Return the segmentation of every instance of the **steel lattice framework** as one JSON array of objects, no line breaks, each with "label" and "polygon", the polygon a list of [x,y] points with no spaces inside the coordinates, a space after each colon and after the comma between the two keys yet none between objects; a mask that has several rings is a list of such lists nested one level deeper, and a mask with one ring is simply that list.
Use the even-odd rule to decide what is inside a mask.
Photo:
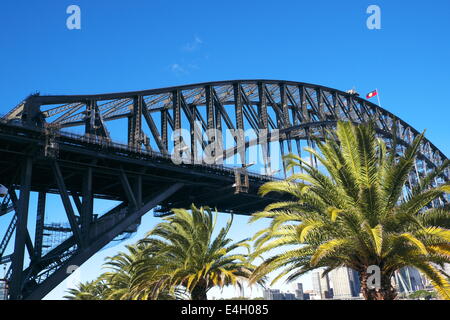
[{"label": "steel lattice framework", "polygon": [[[242,132],[252,131],[256,136],[263,131],[268,132],[269,143],[264,142],[263,153],[269,154],[271,143],[278,143],[281,155],[292,153],[300,154],[304,144],[314,147],[314,138],[323,139],[327,129],[333,128],[340,119],[357,123],[374,122],[378,135],[390,143],[395,137],[400,154],[419,135],[418,131],[391,113],[351,92],[345,92],[318,85],[286,81],[262,80],[240,80],[203,83],[142,91],[94,95],[48,96],[30,95],[0,120],[0,182],[10,190],[0,207],[0,216],[8,214],[12,216],[0,245],[0,257],[3,263],[11,263],[8,275],[11,299],[38,299],[44,296],[67,276],[70,266],[80,265],[110,241],[125,233],[135,230],[143,214],[157,206],[157,215],[166,215],[171,207],[187,207],[191,203],[215,207],[221,212],[248,214],[263,207],[274,199],[257,197],[258,186],[272,179],[270,157],[263,157],[266,175],[253,174],[247,170],[250,146],[262,143],[260,139],[246,140]],[[44,255],[42,250],[46,194],[59,194],[71,229],[70,237]],[[237,132],[230,145],[214,156],[218,160],[239,154],[242,164],[240,168],[212,165],[194,159],[196,143],[203,151],[212,140],[224,143],[223,131],[227,129]],[[428,140],[424,139],[407,187],[415,185],[426,173],[442,164],[446,159],[445,155]],[[173,163],[170,156],[179,141],[171,137],[178,129],[188,129],[187,148],[192,158],[179,165]],[[30,191],[38,192],[34,242],[28,230]],[[107,199],[120,201],[119,205],[99,217],[94,216],[93,199]],[[435,179],[436,185],[450,180],[450,169]],[[10,256],[4,254],[15,230],[14,250]],[[215,132],[214,137],[204,135],[209,129]],[[121,144],[115,138],[125,134]],[[288,174],[283,169],[279,177]],[[241,141],[245,148],[238,148]],[[75,127],[79,134],[72,133]]]}]

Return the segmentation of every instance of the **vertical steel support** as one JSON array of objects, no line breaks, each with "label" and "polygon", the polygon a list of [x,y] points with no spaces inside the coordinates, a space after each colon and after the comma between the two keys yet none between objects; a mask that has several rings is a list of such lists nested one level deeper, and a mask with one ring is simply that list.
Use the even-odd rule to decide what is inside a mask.
[{"label": "vertical steel support", "polygon": [[290,123],[288,106],[287,103],[287,98],[286,85],[284,84],[280,84],[280,94],[281,106],[284,119],[284,123],[288,128],[291,124]]},{"label": "vertical steel support", "polygon": [[317,107],[319,115],[321,121],[327,121],[326,116],[324,108],[324,103],[322,94],[322,90],[319,88],[317,89],[316,90],[316,95]]},{"label": "vertical steel support", "polygon": [[259,102],[258,107],[258,113],[260,117],[259,122],[259,128],[262,129],[268,129],[268,122],[267,105],[265,91],[264,84],[262,83],[258,83]]},{"label": "vertical steel support", "polygon": [[24,257],[27,233],[28,214],[32,172],[32,158],[26,158],[22,166],[20,193],[20,197],[18,206],[16,230],[14,250],[11,267],[12,270],[10,286],[10,299],[15,300],[22,298],[23,274]]},{"label": "vertical steel support", "polygon": [[142,176],[137,176],[134,180],[133,186],[133,190],[135,197],[137,205],[137,208],[135,209],[139,209],[141,208],[143,203],[142,192]]},{"label": "vertical steel support", "polygon": [[206,108],[207,118],[207,129],[214,129],[215,125],[214,124],[214,105],[212,99],[212,87],[210,86],[206,86],[205,89]]},{"label": "vertical steel support", "polygon": [[42,191],[38,194],[37,214],[36,219],[35,237],[34,254],[35,258],[39,259],[42,255],[43,234],[44,228],[45,215],[46,201],[46,192]]},{"label": "vertical steel support", "polygon": [[91,135],[97,137],[105,138],[106,140],[110,140],[110,136],[108,131],[103,120],[99,109],[96,100],[91,100],[86,103],[86,113],[84,121],[85,125],[85,134]]},{"label": "vertical steel support", "polygon": [[93,134],[94,120],[95,118],[94,113],[95,111],[93,105],[94,102],[92,101],[88,101],[90,102],[86,103],[86,112],[84,120],[85,124],[85,134],[89,135]]},{"label": "vertical steel support", "polygon": [[87,240],[89,233],[89,228],[92,221],[93,215],[93,202],[92,175],[93,171],[91,167],[88,167],[85,172],[83,177],[82,196],[82,202],[80,216],[81,214],[81,231],[83,240]]},{"label": "vertical steel support", "polygon": [[[283,121],[286,127],[292,126],[291,125],[289,117],[289,111],[287,103],[287,95],[286,86],[284,83],[280,83],[282,84],[279,84],[281,105],[284,121]],[[284,162],[285,151],[284,142],[281,136],[280,137],[280,141],[279,141],[282,160],[283,171],[285,178],[287,177],[287,173],[285,161]],[[286,137],[289,152],[291,152],[292,147],[291,146],[291,142],[289,137]]]},{"label": "vertical steel support", "polygon": [[246,149],[244,137],[244,127],[243,108],[243,104],[241,91],[241,87],[240,83],[234,83],[233,86],[235,105],[236,124],[237,134],[236,132],[238,150],[240,157],[241,162],[244,166],[246,163]]},{"label": "vertical steel support", "polygon": [[222,154],[223,159],[226,159],[226,157],[223,138],[222,123],[222,116],[221,111],[219,107],[220,102],[216,100],[220,99],[219,98],[216,93],[214,88],[212,88],[211,93],[211,99],[214,106],[214,117],[215,122],[214,126],[215,130],[215,141],[217,148],[216,150]]},{"label": "vertical steel support", "polygon": [[[216,105],[216,103],[214,103],[215,105],[214,109],[215,111],[215,115],[214,113],[215,119],[215,128],[220,131],[220,135],[222,132],[222,117],[221,113],[219,109]],[[213,102],[214,102],[216,98],[216,95],[213,89],[212,93],[213,92],[212,96]]]},{"label": "vertical steel support", "polygon": [[[215,123],[214,112],[214,106],[212,98],[212,88],[209,84],[208,86],[205,86],[205,100],[206,106],[207,128],[207,133],[208,139],[207,143],[210,144],[214,142],[215,142],[216,136],[214,132],[214,136],[211,136],[211,131],[214,130],[215,126],[214,121]],[[214,149],[213,151],[212,149],[210,157],[211,156],[215,157],[217,156]]]},{"label": "vertical steel support", "polygon": [[310,113],[307,107],[306,94],[306,88],[303,86],[299,86],[300,105],[302,116],[303,114],[303,121],[306,122],[311,122],[311,118]]},{"label": "vertical steel support", "polygon": [[173,91],[172,95],[173,103],[173,115],[175,128],[173,129],[177,130],[181,129],[181,113],[180,92],[178,91]]},{"label": "vertical steel support", "polygon": [[[177,132],[178,138],[174,143],[174,147],[179,145],[179,149],[183,140],[180,132],[181,126],[181,110],[180,95],[179,91],[176,90],[172,92],[172,94],[173,110],[172,108],[174,123],[174,129],[173,127],[174,132]],[[180,158],[183,157],[183,151],[180,151],[178,155]]]},{"label": "vertical steel support", "polygon": [[269,145],[268,118],[267,107],[267,103],[265,90],[265,86],[262,82],[258,82],[258,87],[259,100],[258,109],[258,113],[260,117],[259,122],[259,127],[266,136],[264,143],[261,144],[262,153],[265,171],[267,174],[270,169],[270,163],[268,168]]},{"label": "vertical steel support", "polygon": [[168,140],[168,111],[165,109],[161,111],[161,136],[162,142],[168,154],[169,149]]},{"label": "vertical steel support", "polygon": [[129,126],[128,131],[128,145],[133,148],[140,148],[142,140],[142,104],[143,96],[137,96],[133,100],[132,114],[129,116],[128,125]]}]

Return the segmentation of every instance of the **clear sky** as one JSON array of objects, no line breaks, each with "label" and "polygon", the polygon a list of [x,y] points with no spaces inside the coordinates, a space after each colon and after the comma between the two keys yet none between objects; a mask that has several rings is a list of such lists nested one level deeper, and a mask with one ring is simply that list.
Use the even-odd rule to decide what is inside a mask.
[{"label": "clear sky", "polygon": [[[450,4],[449,0],[415,1],[398,0],[294,1],[206,1],[82,0],[42,0],[38,1],[4,0],[0,5],[0,114],[4,114],[29,94],[38,91],[42,94],[84,94],[146,89],[215,80],[261,78],[308,82],[345,90],[355,87],[363,96],[378,87],[382,106],[398,116],[420,131],[427,129],[427,136],[445,155],[450,156],[450,103],[448,99],[450,84]],[[121,245],[99,252],[81,270],[82,280],[90,279],[98,275],[103,256],[114,254]],[[66,26],[67,7],[73,4],[81,7],[81,30],[68,30]],[[367,7],[374,4],[381,8],[381,30],[369,30],[366,25]],[[242,226],[248,219],[240,216],[232,231],[232,237],[239,241],[242,236]],[[143,221],[138,237],[158,221],[149,215]],[[67,284],[62,284],[49,297],[60,298]],[[259,226],[248,226],[244,234],[252,234]],[[2,232],[6,222],[0,219]]]}]

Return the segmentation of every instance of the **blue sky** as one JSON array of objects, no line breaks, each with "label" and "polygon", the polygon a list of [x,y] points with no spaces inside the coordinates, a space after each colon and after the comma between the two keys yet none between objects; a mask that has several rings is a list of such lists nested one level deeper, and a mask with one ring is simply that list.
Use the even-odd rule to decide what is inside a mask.
[{"label": "blue sky", "polygon": [[[5,113],[30,93],[38,91],[44,94],[82,94],[136,90],[215,80],[260,78],[301,81],[319,84],[344,90],[354,87],[363,95],[375,88],[379,89],[382,106],[395,114],[419,130],[427,129],[427,136],[445,155],[450,156],[450,103],[447,97],[450,85],[450,42],[448,34],[450,27],[450,2],[446,0],[435,0],[431,2],[398,0],[296,1],[155,1],[48,0],[34,1],[2,1],[0,8],[0,114]],[[97,274],[104,256],[114,254],[121,246],[101,251],[82,268],[82,279],[89,279]],[[371,3],[381,7],[381,30],[369,30],[366,26],[366,9]],[[67,7],[74,4],[81,8],[81,30],[66,29]],[[246,222],[247,218],[238,218],[231,236],[239,241],[242,231],[235,226]],[[158,221],[147,215],[140,230],[140,235]],[[62,295],[64,284],[49,296],[56,299]],[[254,233],[258,226],[248,227],[248,234]]]}]

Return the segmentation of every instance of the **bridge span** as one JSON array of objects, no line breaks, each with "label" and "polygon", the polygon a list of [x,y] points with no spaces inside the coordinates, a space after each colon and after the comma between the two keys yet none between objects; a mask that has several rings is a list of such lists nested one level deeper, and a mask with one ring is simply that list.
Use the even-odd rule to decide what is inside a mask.
[{"label": "bridge span", "polygon": [[[205,83],[133,92],[91,95],[51,96],[31,95],[0,119],[0,183],[9,189],[0,206],[0,216],[10,216],[10,223],[4,226],[5,234],[0,243],[0,261],[8,265],[7,279],[11,299],[41,299],[69,275],[71,266],[79,266],[111,241],[122,235],[136,230],[142,216],[153,209],[156,217],[170,213],[170,208],[206,205],[225,213],[250,214],[278,199],[274,196],[262,198],[257,195],[258,188],[265,182],[288,175],[281,161],[273,161],[274,150],[280,156],[290,153],[302,154],[303,146],[315,147],[315,139],[322,139],[328,129],[333,128],[340,119],[356,123],[373,122],[379,135],[390,144],[394,138],[401,154],[420,132],[389,112],[353,94],[322,86],[296,82],[268,80],[238,80]],[[59,194],[70,231],[67,238],[50,250],[43,251],[45,232],[46,202],[48,194]],[[424,139],[407,187],[413,187],[421,177],[448,158],[429,141]],[[94,212],[94,199],[116,200],[119,204],[108,212],[100,214]],[[214,164],[195,156],[205,151],[212,142],[222,146],[213,151]],[[260,148],[262,164],[253,166],[259,173],[252,172],[251,161],[255,146]],[[435,179],[435,185],[450,180],[450,170]],[[37,205],[30,206],[30,192],[37,193]],[[35,221],[30,223],[31,207],[36,208]],[[184,128],[188,135],[180,137],[174,133]],[[234,132],[232,139],[226,138],[225,130]],[[183,159],[182,163],[174,162],[174,153]],[[316,159],[310,158],[312,165],[317,164]],[[262,132],[267,139],[260,139]],[[235,160],[227,164],[229,157]]]}]

